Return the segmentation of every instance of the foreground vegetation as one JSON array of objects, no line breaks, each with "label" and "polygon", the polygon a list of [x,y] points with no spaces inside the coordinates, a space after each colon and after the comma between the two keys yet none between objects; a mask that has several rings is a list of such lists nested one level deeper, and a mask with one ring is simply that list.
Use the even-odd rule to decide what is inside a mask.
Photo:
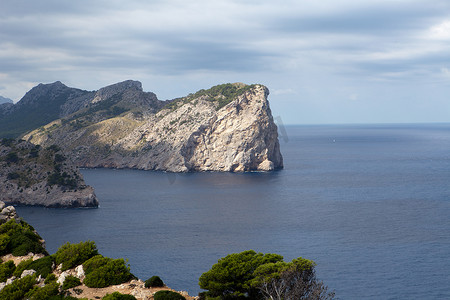
[{"label": "foreground vegetation", "polygon": [[[114,259],[102,256],[99,252],[94,242],[90,241],[73,244],[67,243],[60,247],[55,254],[49,255],[43,245],[43,240],[30,225],[23,221],[12,220],[0,225],[0,256],[11,254],[15,256],[24,256],[32,252],[31,258],[23,260],[16,265],[12,260],[6,260],[0,264],[0,299],[10,300],[29,299],[41,300],[78,299],[71,295],[69,289],[76,292],[78,287],[82,285],[92,288],[102,288],[124,283],[136,278],[130,271],[130,267],[124,259]],[[137,299],[133,296],[114,292],[103,297],[102,299],[111,300],[130,300]],[[163,287],[165,283],[157,276],[153,276],[146,281],[146,287]],[[179,293],[158,293],[158,299],[185,299]],[[79,276],[69,275],[75,268],[82,266],[83,274]],[[65,272],[69,272],[66,276],[62,276]],[[34,259],[37,254],[40,258]]]},{"label": "foreground vegetation", "polygon": [[[130,271],[130,267],[124,259],[114,259],[102,256],[93,241],[81,242],[77,244],[64,243],[53,255],[49,255],[43,246],[43,240],[28,223],[12,219],[0,226],[0,255],[24,256],[32,252],[34,256],[23,260],[16,265],[12,260],[6,260],[0,264],[0,299],[35,299],[40,300],[75,299],[70,292],[81,291],[80,286],[92,288],[103,288],[128,282],[136,278]],[[235,299],[257,300],[262,299],[333,299],[334,293],[327,292],[327,287],[315,277],[315,262],[300,257],[289,262],[284,262],[283,257],[277,254],[264,254],[250,250],[239,253],[231,254],[221,259],[199,278],[199,286],[206,291],[199,294],[199,298],[204,300]],[[156,291],[154,300],[186,300],[181,294],[167,290]],[[101,298],[107,300],[134,300],[134,296],[114,292]],[[165,287],[163,281],[157,276],[151,276],[145,283],[145,288]],[[79,274],[80,267],[84,272]],[[39,254],[40,259],[34,255]]]},{"label": "foreground vegetation", "polygon": [[209,271],[202,274],[199,280],[199,286],[207,291],[201,294],[201,299],[256,299],[290,299],[294,300],[305,299],[334,299],[334,293],[328,293],[327,288],[323,283],[316,278],[314,262],[300,257],[289,262],[284,262],[283,257],[277,254],[268,254],[256,253],[253,249],[239,253],[231,254],[219,260]]}]

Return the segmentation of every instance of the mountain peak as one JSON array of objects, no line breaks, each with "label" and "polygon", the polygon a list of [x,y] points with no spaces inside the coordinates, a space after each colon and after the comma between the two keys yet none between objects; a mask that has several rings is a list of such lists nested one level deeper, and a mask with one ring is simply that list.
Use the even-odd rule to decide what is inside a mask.
[{"label": "mountain peak", "polygon": [[112,96],[119,93],[123,92],[128,89],[132,89],[133,88],[142,91],[142,83],[138,81],[131,80],[127,80],[122,82],[121,82],[104,87],[98,90],[92,102],[93,103],[99,102]]},{"label": "mountain peak", "polygon": [[55,88],[68,87],[65,85],[60,81],[55,81],[55,82],[47,84],[43,84],[43,83],[38,84],[35,88]]}]

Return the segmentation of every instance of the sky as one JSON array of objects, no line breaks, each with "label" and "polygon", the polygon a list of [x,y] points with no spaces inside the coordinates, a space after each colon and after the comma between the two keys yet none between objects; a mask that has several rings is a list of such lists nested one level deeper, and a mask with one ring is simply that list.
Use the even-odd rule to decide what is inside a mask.
[{"label": "sky", "polygon": [[162,100],[184,96],[195,91],[228,82],[261,83],[270,89],[269,100],[273,115],[287,124],[409,123],[436,122],[450,122],[450,0],[363,0],[298,0],[294,1],[252,0],[208,0],[99,1],[95,0],[0,0],[0,95],[18,101],[30,89],[40,83],[51,83],[59,80],[68,86],[88,90],[96,90],[107,85],[130,79],[142,82],[144,90],[154,92]]}]

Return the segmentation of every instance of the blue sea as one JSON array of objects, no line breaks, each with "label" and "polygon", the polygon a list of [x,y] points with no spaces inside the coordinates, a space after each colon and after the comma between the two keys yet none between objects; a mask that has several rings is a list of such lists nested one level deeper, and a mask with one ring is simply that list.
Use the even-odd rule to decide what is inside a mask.
[{"label": "blue sea", "polygon": [[35,227],[45,240],[50,254],[66,242],[95,241],[101,254],[111,257],[128,259],[133,273],[143,280],[158,274],[169,287],[195,295],[200,291],[197,279],[224,255],[249,249],[260,252],[282,254],[287,262],[299,256],[316,261],[318,276],[339,299],[450,299],[450,124],[415,124],[411,125],[350,125],[288,126],[280,139],[285,169],[270,173],[201,173],[171,174],[160,172],[129,170],[91,169],[82,171],[87,183],[93,186],[101,204],[98,209],[48,209],[36,207],[17,207],[18,214]]}]

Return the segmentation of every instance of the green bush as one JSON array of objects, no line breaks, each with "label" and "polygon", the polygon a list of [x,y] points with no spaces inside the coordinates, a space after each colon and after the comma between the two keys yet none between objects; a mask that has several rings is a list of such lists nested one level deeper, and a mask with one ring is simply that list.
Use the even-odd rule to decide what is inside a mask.
[{"label": "green bush", "polygon": [[219,260],[209,271],[202,274],[199,280],[199,284],[201,288],[207,290],[201,297],[208,299],[239,299],[244,298],[249,300],[254,299],[308,299],[312,297],[315,299],[333,299],[334,292],[328,293],[327,288],[322,282],[317,280],[314,269],[316,264],[312,261],[301,257],[294,259],[290,262],[284,262],[282,256],[275,254],[268,254],[256,253],[253,249],[239,253],[231,254]]},{"label": "green bush", "polygon": [[49,175],[47,179],[47,185],[51,186],[53,185],[57,185],[74,189],[77,187],[77,180],[65,172],[61,173],[59,170],[55,170],[55,172]]},{"label": "green bush", "polygon": [[18,264],[13,274],[16,277],[20,277],[23,271],[29,269],[29,265],[34,261],[30,258],[30,259],[22,261]]},{"label": "green bush", "polygon": [[56,263],[57,265],[62,264],[62,271],[64,271],[77,266],[84,263],[84,262],[98,254],[98,251],[94,242],[88,241],[86,242],[81,242],[77,244],[73,244],[67,243],[60,247],[56,253],[54,254]]},{"label": "green bush", "polygon": [[26,294],[26,299],[35,300],[46,300],[51,299],[59,294],[59,284],[55,282],[46,285],[42,287],[38,287],[38,286],[35,287]]},{"label": "green bush", "polygon": [[166,290],[162,290],[164,291],[159,291],[154,294],[154,300],[186,300],[184,296],[183,296],[178,293],[172,291]]},{"label": "green bush", "polygon": [[74,276],[69,275],[69,276],[66,277],[63,283],[62,288],[63,290],[67,290],[67,289],[75,287],[81,285],[81,283],[80,279]]},{"label": "green bush", "polygon": [[0,299],[17,300],[23,300],[28,291],[30,291],[33,287],[36,282],[36,276],[34,275],[28,275],[30,276],[25,276],[24,278],[16,280],[12,283],[10,285],[6,285],[0,292]]},{"label": "green bush", "polygon": [[55,274],[51,273],[46,277],[46,278],[44,282],[44,284],[50,284],[50,283],[58,281],[57,280],[57,278]]},{"label": "green bush", "polygon": [[152,276],[152,277],[146,280],[145,282],[145,286],[146,288],[155,287],[163,287],[164,285],[163,281],[161,280],[159,276]]},{"label": "green bush", "polygon": [[118,292],[115,292],[111,294],[108,294],[101,299],[104,300],[136,300],[136,298],[134,296],[126,294],[122,294]]},{"label": "green bush", "polygon": [[44,279],[45,278],[53,271],[52,267],[54,261],[52,256],[48,256],[41,258],[34,261],[31,258],[27,260],[25,260],[19,263],[19,264],[15,269],[13,275],[17,277],[20,277],[23,271],[26,270],[34,270],[36,271],[35,275],[37,276],[41,275]]},{"label": "green bush", "polygon": [[22,220],[19,224],[14,221],[16,220],[10,220],[0,226],[0,255],[3,255],[11,253],[15,256],[23,256],[31,252],[37,254],[37,253],[48,254],[44,248],[41,241],[42,239],[39,235],[34,232],[34,228]]},{"label": "green bush", "polygon": [[32,269],[36,271],[36,276],[40,275],[44,278],[46,278],[53,270],[54,259],[53,256],[46,256],[32,262],[28,265],[27,269]]},{"label": "green bush", "polygon": [[88,274],[97,269],[107,264],[111,259],[98,254],[99,255],[94,256],[85,262],[83,263],[83,267],[85,274]]},{"label": "green bush", "polygon": [[13,261],[10,260],[0,265],[0,282],[4,282],[13,275],[14,271],[15,271],[16,267]]},{"label": "green bush", "polygon": [[208,290],[207,295],[210,297],[237,298],[247,296],[251,299],[256,299],[259,295],[259,291],[258,287],[252,284],[256,277],[254,271],[259,267],[265,264],[283,262],[283,257],[276,254],[268,254],[256,253],[253,249],[239,253],[230,254],[221,259],[207,272],[203,273],[199,279],[199,284],[202,289]]},{"label": "green bush", "polygon": [[83,266],[86,276],[83,282],[86,286],[96,288],[100,288],[123,283],[128,281],[134,277],[130,272],[130,267],[126,265],[124,259],[113,259],[105,257],[98,255],[85,262]]},{"label": "green bush", "polygon": [[6,233],[2,233],[4,234],[0,234],[0,254],[5,254],[9,252],[8,247],[8,246],[10,242],[10,238],[8,234]]}]

